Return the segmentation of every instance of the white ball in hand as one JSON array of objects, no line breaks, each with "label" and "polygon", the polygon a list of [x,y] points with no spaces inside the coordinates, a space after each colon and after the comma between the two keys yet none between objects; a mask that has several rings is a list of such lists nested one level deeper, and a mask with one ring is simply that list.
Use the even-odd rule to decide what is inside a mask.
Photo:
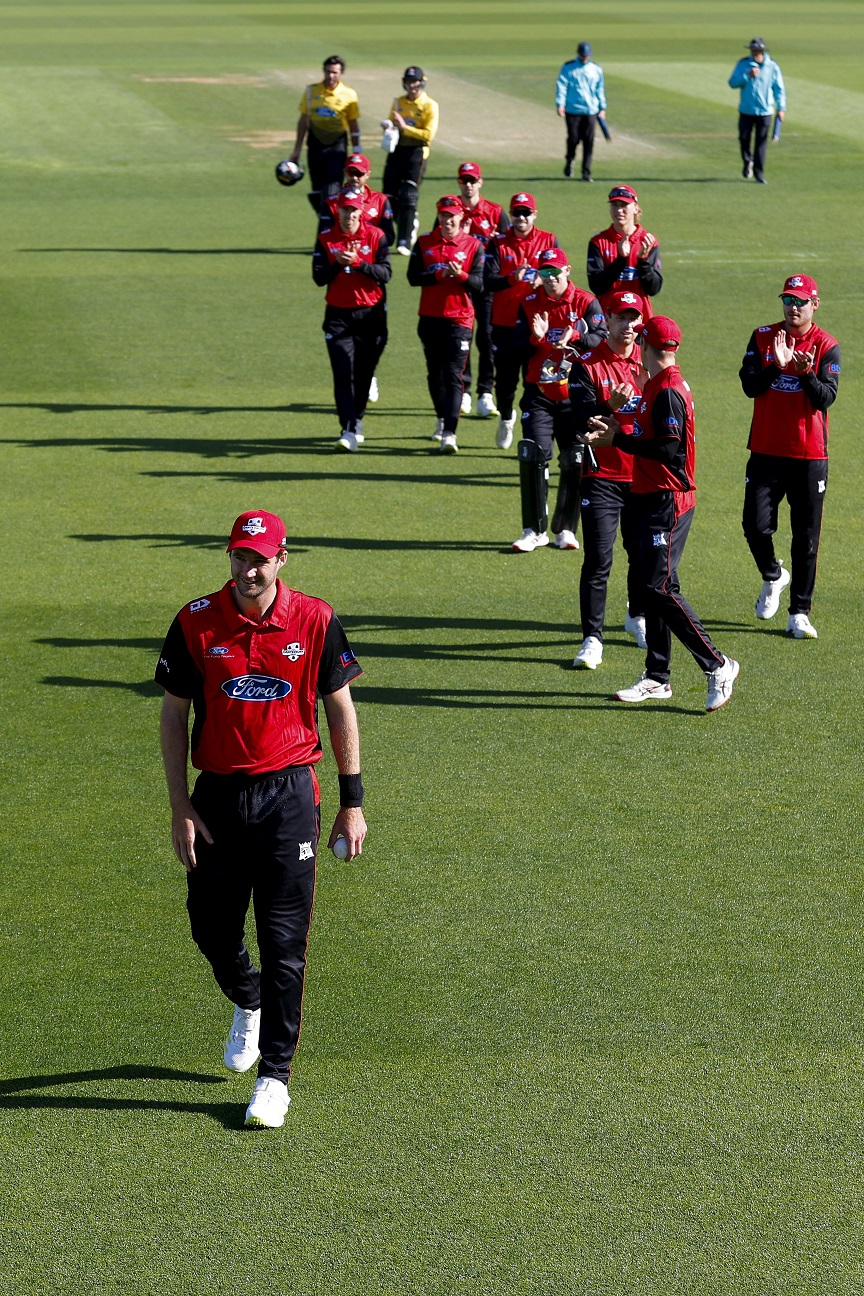
[{"label": "white ball in hand", "polygon": [[332,853],[337,859],[344,860],[348,858],[349,852],[349,844],[346,838],[340,835],[333,844],[332,849]]}]

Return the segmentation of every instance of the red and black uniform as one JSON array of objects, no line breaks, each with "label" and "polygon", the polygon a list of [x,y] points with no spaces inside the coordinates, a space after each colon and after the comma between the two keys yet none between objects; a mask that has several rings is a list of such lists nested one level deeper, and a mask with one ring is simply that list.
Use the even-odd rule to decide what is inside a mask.
[{"label": "red and black uniform", "polygon": [[[188,873],[188,907],[193,937],[212,967],[221,991],[238,1007],[261,1010],[259,1075],[287,1081],[299,1034],[307,939],[312,908],[319,827],[319,792],[314,767],[323,754],[317,724],[317,697],[337,692],[362,673],[330,605],[277,583],[277,594],[269,616],[262,623],[249,620],[238,610],[230,580],[222,589],[185,606],[170,626],[155,673],[155,681],[173,696],[191,700],[194,713],[190,760],[199,773],[191,799],[214,841],[195,836],[196,867]],[[244,940],[244,920],[252,897],[262,971],[252,965]]]},{"label": "red and black uniform", "polygon": [[629,235],[630,245],[628,256],[622,256],[618,248],[624,236],[611,226],[589,240],[587,259],[587,276],[589,285],[598,297],[605,310],[613,293],[620,291],[634,292],[641,296],[643,321],[654,316],[650,298],[660,292],[663,281],[659,246],[656,242],[645,258],[639,256],[643,240],[647,232],[638,224],[633,233]]},{"label": "red and black uniform", "polygon": [[773,546],[780,502],[786,497],[790,507],[791,551],[790,614],[809,613],[812,605],[828,469],[828,410],[836,398],[840,371],[840,349],[836,339],[814,324],[802,338],[786,334],[795,350],[816,351],[811,369],[803,375],[778,368],[774,356],[774,339],[788,328],[784,322],[757,329],[751,336],[739,375],[743,390],[754,402],[748,446],[751,452],[747,467],[743,519],[744,534],[763,580],[777,580],[781,571]]},{"label": "red and black uniform", "polygon": [[[544,251],[561,246],[553,233],[535,227],[525,238],[519,238],[513,229],[492,237],[486,247],[484,270],[484,289],[491,297],[491,334],[495,376],[495,397],[500,416],[505,419],[511,418],[520,375],[527,360],[527,351],[517,340],[516,329],[519,307],[524,298],[536,288],[539,256]],[[518,278],[518,271],[523,265],[527,269],[522,279]]]},{"label": "red and black uniform", "polygon": [[[581,506],[584,557],[580,577],[580,610],[583,638],[594,636],[602,642],[609,576],[612,566],[615,541],[620,521],[621,537],[628,559],[628,607],[631,618],[644,616],[643,595],[638,576],[636,536],[631,498],[633,457],[614,446],[595,448],[596,470],[583,460]],[[586,431],[591,416],[613,414],[608,400],[612,388],[624,384],[632,385],[637,394],[614,414],[624,432],[630,432],[645,380],[640,350],[637,345],[629,358],[616,355],[604,339],[594,350],[583,353],[572,363],[569,379],[569,393],[576,434]]]},{"label": "red and black uniform", "polygon": [[[327,286],[325,315],[323,326],[333,375],[335,400],[342,430],[354,432],[366,409],[371,381],[387,341],[386,294],[385,286],[392,274],[387,244],[382,229],[362,223],[354,235],[343,235],[338,225],[319,236],[312,259],[313,280],[318,286]],[[340,265],[335,258],[336,251],[356,249],[358,261],[350,266]]]},{"label": "red and black uniform", "polygon": [[[389,248],[395,240],[394,216],[389,198],[386,194],[377,192],[366,186],[356,186],[356,190],[363,196],[362,217],[363,223],[381,228]],[[338,194],[326,200],[319,233],[338,226]]]},{"label": "red and black uniform", "polygon": [[[483,252],[477,239],[461,232],[452,239],[445,239],[439,225],[434,230],[419,237],[411,253],[407,275],[409,283],[421,289],[418,330],[426,361],[428,386],[437,417],[443,420],[443,433],[455,433],[458,424],[463,390],[463,377],[470,347],[474,317],[472,295],[482,284]],[[444,273],[451,261],[461,266],[458,279]]]},{"label": "red and black uniform", "polygon": [[725,661],[680,590],[677,571],[695,511],[695,423],[691,393],[676,364],[662,370],[646,383],[629,432],[616,432],[613,445],[633,456],[633,478],[631,488],[636,534],[639,580],[642,587],[647,639],[646,674],[652,680],[669,682],[672,633],[677,636],[703,671],[709,674],[721,667]]},{"label": "red and black uniform", "polygon": [[[494,383],[494,370],[491,329],[492,301],[491,291],[482,286],[471,295],[475,311],[476,326],[474,338],[479,360],[476,391],[478,395],[492,394]],[[500,205],[480,197],[477,205],[473,208],[463,201],[464,215],[462,230],[478,239],[484,251],[493,235],[506,232],[510,226],[509,218]],[[469,390],[472,383],[470,354],[464,377],[465,389]]]}]

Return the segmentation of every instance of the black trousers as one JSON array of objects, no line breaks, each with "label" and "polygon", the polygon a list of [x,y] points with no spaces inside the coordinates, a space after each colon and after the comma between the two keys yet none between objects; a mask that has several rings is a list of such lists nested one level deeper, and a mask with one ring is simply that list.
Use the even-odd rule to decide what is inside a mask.
[{"label": "black trousers", "polygon": [[810,613],[815,585],[819,544],[828,472],[828,460],[807,460],[751,453],[747,467],[742,524],[747,542],[764,581],[779,578],[781,568],[775,554],[773,537],[777,530],[779,505],[785,497],[789,504],[791,532],[791,572],[789,614]]},{"label": "black trousers", "polygon": [[464,377],[472,334],[471,328],[459,325],[447,319],[422,315],[418,321],[418,332],[425,355],[428,387],[437,418],[443,419],[444,433],[455,433],[460,416]]},{"label": "black trousers", "polygon": [[413,224],[419,200],[419,189],[425,168],[422,145],[399,145],[386,159],[382,185],[382,190],[390,199],[397,227],[397,242],[409,242],[412,236]]},{"label": "black trousers", "polygon": [[695,512],[692,508],[676,517],[672,491],[632,495],[637,543],[638,578],[641,586],[646,622],[646,675],[653,680],[669,682],[672,633],[684,645],[704,672],[712,672],[723,665],[723,654],[715,647],[691,606],[681,593],[677,570]]},{"label": "black trousers", "polygon": [[[492,394],[495,377],[493,359],[491,314],[492,310],[492,295],[482,291],[470,293],[475,312],[475,323],[474,340],[479,360],[476,394]],[[472,368],[469,350],[469,357],[464,376],[465,389],[470,391],[472,380]]]},{"label": "black trousers", "polygon": [[608,580],[612,567],[615,542],[620,524],[622,542],[628,558],[627,584],[629,612],[632,617],[644,615],[644,596],[639,582],[638,557],[630,483],[588,476],[582,479],[581,516],[584,554],[580,578],[580,613],[583,638],[593,636],[602,641],[607,597]]},{"label": "black trousers", "polygon": [[[739,141],[742,160],[746,167],[752,161],[756,179],[763,179],[771,117],[739,114]],[[755,131],[755,145],[750,149]]]},{"label": "black trousers", "polygon": [[317,205],[320,214],[326,212],[326,202],[338,192],[342,186],[347,155],[347,138],[342,136],[332,143],[324,144],[310,130],[307,135],[307,159],[311,189],[313,194],[318,194]]},{"label": "black trousers", "polygon": [[522,435],[524,439],[534,441],[540,448],[547,462],[552,458],[555,442],[560,451],[575,444],[576,440],[570,401],[554,401],[545,396],[539,384],[526,383],[520,405],[522,412]]},{"label": "black trousers", "polygon": [[495,397],[500,417],[509,419],[513,413],[516,392],[525,367],[527,349],[517,344],[517,329],[498,325],[491,325],[491,334],[495,379]]},{"label": "black trousers", "polygon": [[595,115],[566,113],[565,117],[567,130],[566,155],[566,161],[573,163],[578,145],[582,144],[582,178],[589,178],[591,173],[596,119]]},{"label": "black trousers", "polygon": [[333,376],[335,400],[342,430],[355,432],[357,420],[362,419],[368,402],[370,384],[388,339],[385,305],[383,301],[375,306],[350,310],[327,306],[323,326]]},{"label": "black trousers", "polygon": [[[307,942],[313,904],[320,814],[315,802],[315,785],[311,767],[305,766],[259,776],[200,774],[190,799],[214,838],[211,846],[199,834],[195,841],[197,867],[189,872],[187,906],[194,940],[211,965],[219,987],[231,1002],[245,1009],[261,1009],[259,1076],[272,1076],[286,1083],[299,1037]],[[251,898],[262,969],[255,968],[246,949],[244,927]]]}]

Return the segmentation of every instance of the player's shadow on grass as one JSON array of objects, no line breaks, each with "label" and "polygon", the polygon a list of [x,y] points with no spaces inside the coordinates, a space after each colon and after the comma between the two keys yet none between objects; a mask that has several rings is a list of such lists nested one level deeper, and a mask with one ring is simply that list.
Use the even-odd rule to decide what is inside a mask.
[{"label": "player's shadow on grass", "polygon": [[[208,478],[227,483],[249,486],[286,483],[342,481],[360,483],[367,481],[390,484],[431,485],[452,489],[465,486],[505,489],[518,489],[518,476],[514,473],[442,473],[431,468],[427,472],[407,473],[369,472],[364,466],[364,461],[352,458],[353,471],[325,471],[296,469],[283,472],[247,471],[223,469],[214,471],[180,470],[144,470],[140,475],[159,480],[193,479]],[[426,453],[422,452],[423,463],[427,461]],[[482,463],[491,461],[483,456]],[[346,460],[341,458],[337,461],[341,464]]]},{"label": "player's shadow on grass", "polygon": [[149,1066],[128,1065],[108,1068],[0,1079],[0,1109],[24,1111],[38,1109],[111,1111],[163,1111],[183,1113],[201,1113],[212,1117],[227,1129],[240,1129],[243,1124],[243,1107],[237,1102],[207,1102],[165,1098],[152,1098],[142,1094],[123,1097],[86,1093],[62,1095],[33,1094],[20,1091],[45,1090],[53,1088],[104,1083],[114,1084],[119,1081],[142,1082],[160,1082],[164,1084],[221,1086],[229,1082],[227,1077]]},{"label": "player's shadow on grass", "polygon": [[[130,450],[193,453],[200,453],[202,448],[224,447],[220,453],[227,453],[237,446],[249,452],[259,453],[305,446],[326,446],[332,454],[333,436],[303,437],[290,436],[279,442],[255,441],[235,435],[205,440],[198,438],[156,438],[108,436],[57,438],[5,438],[2,443],[15,445],[24,448],[59,448],[91,445],[98,448],[122,451]],[[332,406],[323,403],[291,402],[273,405],[212,405],[204,403],[185,405],[167,403],[145,404],[84,403],[80,402],[44,402],[0,402],[0,409],[34,409],[58,415],[97,413],[193,414],[203,416],[238,413],[315,414],[332,413]],[[416,413],[420,410],[393,410],[395,415]]]},{"label": "player's shadow on grass", "polygon": [[68,254],[73,253],[126,255],[131,254],[154,255],[205,256],[240,255],[312,256],[312,250],[307,248],[261,247],[207,248],[143,247],[82,247],[27,247],[18,249],[18,253],[33,254]]},{"label": "player's shadow on grass", "polygon": [[[466,540],[378,538],[338,536],[289,536],[287,546],[289,557],[307,553],[311,550],[332,548],[353,551],[390,552],[454,551],[493,552],[501,548],[494,542]],[[128,541],[150,541],[153,548],[170,547],[205,548],[224,553],[226,542],[226,536],[160,533],[126,534],[96,533],[71,534],[68,538],[89,543]],[[36,640],[61,646],[54,640]]]},{"label": "player's shadow on grass", "polygon": [[162,696],[162,690],[151,680],[138,682],[134,682],[111,679],[103,679],[69,676],[44,676],[40,682],[42,685],[72,688],[101,688],[125,690],[146,698],[152,698],[156,696]]}]

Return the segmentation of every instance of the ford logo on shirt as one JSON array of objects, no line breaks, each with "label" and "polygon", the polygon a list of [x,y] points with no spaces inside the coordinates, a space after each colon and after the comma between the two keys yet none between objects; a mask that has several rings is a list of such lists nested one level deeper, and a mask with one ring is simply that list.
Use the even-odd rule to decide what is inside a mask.
[{"label": "ford logo on shirt", "polygon": [[270,675],[242,675],[223,682],[220,687],[228,697],[236,700],[256,702],[267,702],[287,697],[292,690],[292,683]]}]

